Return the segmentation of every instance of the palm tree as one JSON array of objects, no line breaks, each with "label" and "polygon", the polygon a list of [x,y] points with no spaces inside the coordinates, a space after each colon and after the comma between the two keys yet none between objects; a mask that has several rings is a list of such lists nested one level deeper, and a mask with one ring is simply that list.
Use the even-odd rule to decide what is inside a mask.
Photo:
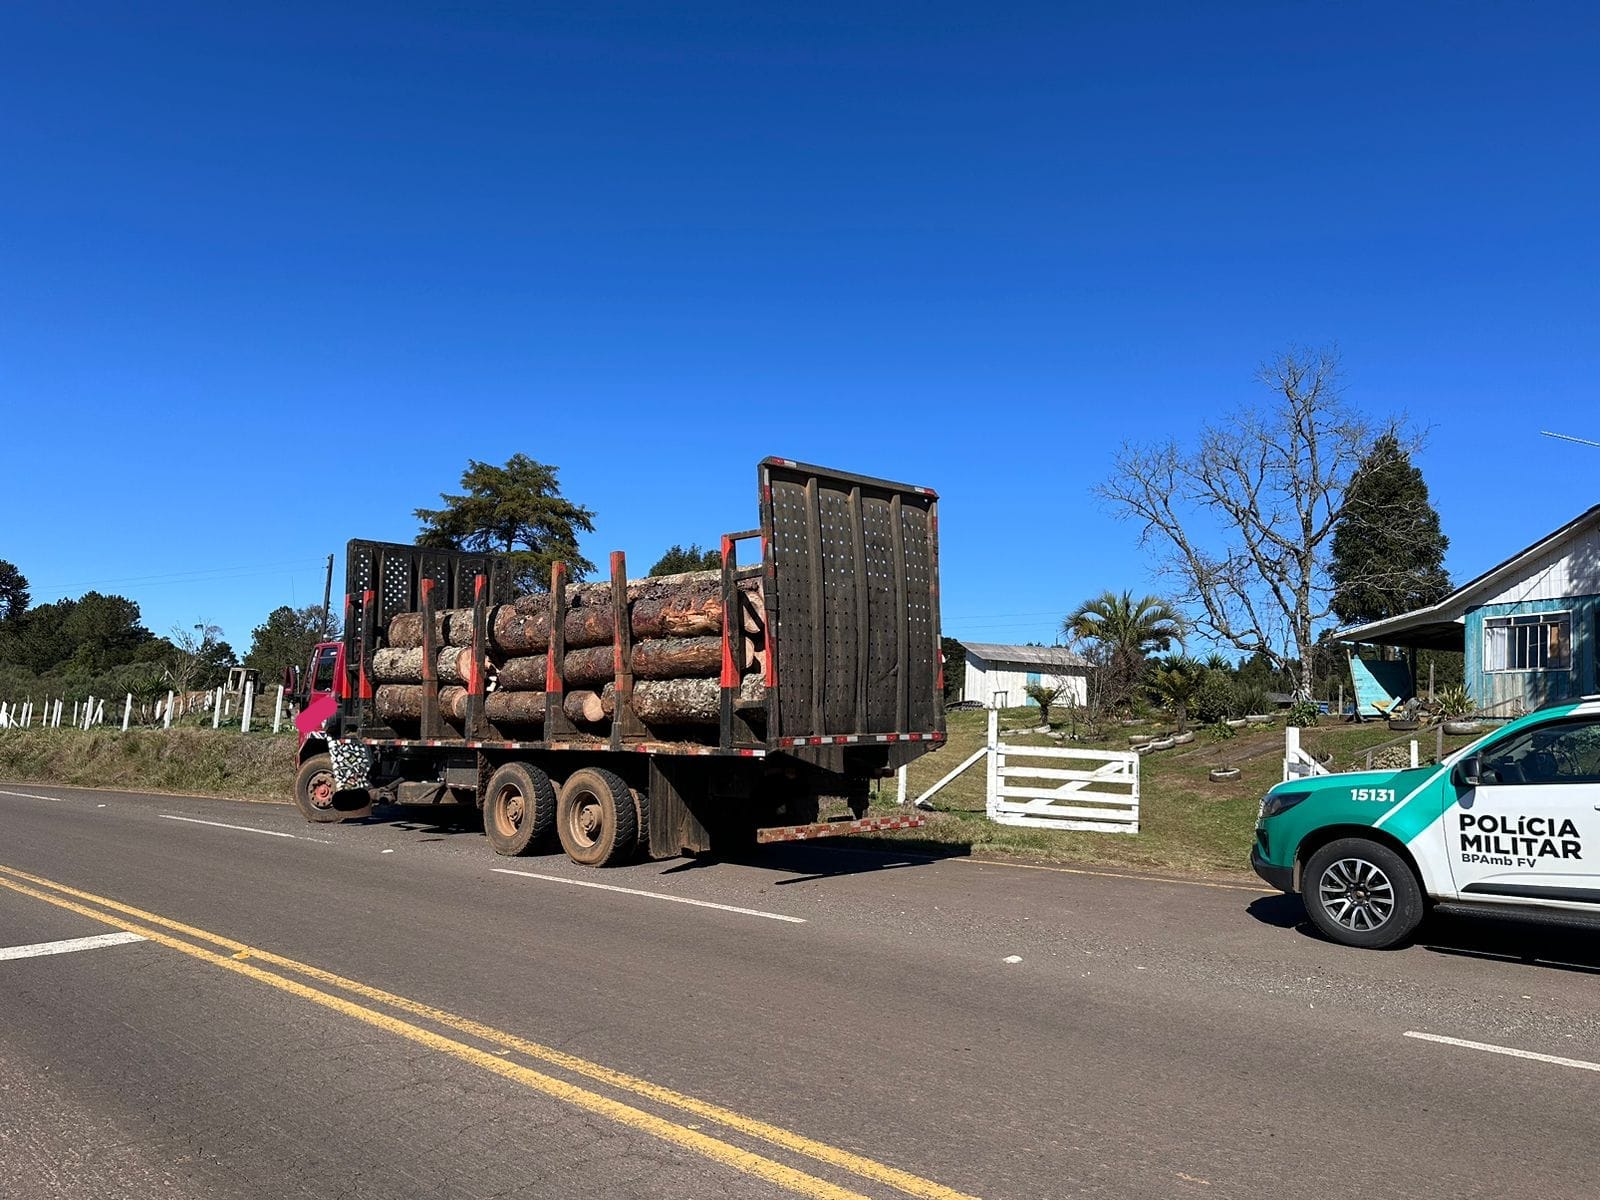
[{"label": "palm tree", "polygon": [[1149,653],[1168,650],[1174,641],[1183,642],[1186,629],[1184,618],[1167,600],[1149,594],[1135,601],[1130,590],[1117,595],[1109,590],[1083,604],[1065,619],[1062,630],[1070,637],[1091,640],[1131,658],[1143,660]]},{"label": "palm tree", "polygon": [[1108,664],[1106,683],[1102,690],[1114,707],[1129,703],[1141,675],[1148,654],[1169,649],[1173,641],[1182,642],[1186,627],[1183,617],[1170,602],[1149,594],[1136,600],[1130,590],[1117,594],[1109,590],[1081,605],[1063,621],[1063,631],[1069,638],[1093,642],[1102,649]]}]

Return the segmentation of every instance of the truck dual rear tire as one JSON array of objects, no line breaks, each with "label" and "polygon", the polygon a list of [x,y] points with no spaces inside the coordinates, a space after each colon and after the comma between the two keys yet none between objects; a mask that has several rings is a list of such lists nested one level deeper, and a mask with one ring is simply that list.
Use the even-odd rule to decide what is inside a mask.
[{"label": "truck dual rear tire", "polygon": [[1420,883],[1412,866],[1390,847],[1366,838],[1352,837],[1333,841],[1314,852],[1305,866],[1301,885],[1302,897],[1310,919],[1320,932],[1334,941],[1359,948],[1384,949],[1396,946],[1414,933],[1426,912]]},{"label": "truck dual rear tire", "polygon": [[555,822],[557,799],[555,788],[545,772],[526,763],[514,762],[502,765],[490,776],[483,802],[483,821],[485,832],[495,853],[507,856],[528,855],[546,838]]},{"label": "truck dual rear tire", "polygon": [[608,866],[623,861],[636,851],[638,843],[638,814],[632,793],[625,782],[613,772],[599,768],[583,768],[574,773],[561,787],[557,804],[556,826],[561,845],[572,860],[583,865]]}]

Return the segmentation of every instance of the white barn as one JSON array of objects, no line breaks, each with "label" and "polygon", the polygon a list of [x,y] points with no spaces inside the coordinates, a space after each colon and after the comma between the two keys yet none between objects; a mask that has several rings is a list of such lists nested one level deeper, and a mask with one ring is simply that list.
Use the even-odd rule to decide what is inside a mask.
[{"label": "white barn", "polygon": [[1034,703],[1023,690],[1031,682],[1061,688],[1057,703],[1079,705],[1087,703],[1087,660],[1065,648],[981,643],[961,641],[966,653],[962,700],[979,702],[983,707],[1016,707]]}]

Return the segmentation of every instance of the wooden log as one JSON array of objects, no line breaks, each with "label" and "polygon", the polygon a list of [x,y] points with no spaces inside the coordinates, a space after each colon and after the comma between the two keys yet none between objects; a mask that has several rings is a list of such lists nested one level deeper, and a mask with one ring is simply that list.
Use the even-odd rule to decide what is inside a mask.
[{"label": "wooden log", "polygon": [[[378,686],[374,695],[375,708],[379,719],[411,725],[420,721],[424,686],[419,684],[389,683]],[[466,720],[467,690],[459,686],[448,686],[440,689],[438,696],[440,713],[447,720],[458,726]]]},{"label": "wooden log", "polygon": [[[446,645],[467,646],[471,645],[473,613],[471,609],[436,610],[434,619],[435,643],[441,647]],[[386,639],[389,648],[409,648],[420,647],[422,643],[422,621],[420,612],[397,613],[390,621]]]},{"label": "wooden log", "polygon": [[496,725],[520,726],[543,725],[546,709],[546,694],[542,691],[527,691],[519,692],[497,691],[485,697],[484,710],[485,716]]},{"label": "wooden log", "polygon": [[590,723],[600,723],[609,719],[601,696],[596,692],[588,690],[575,690],[564,694],[563,708],[569,719]]},{"label": "wooden log", "polygon": [[468,693],[466,687],[450,686],[439,689],[439,710],[444,719],[458,727],[463,726],[467,717],[467,703]]},{"label": "wooden log", "polygon": [[[603,684],[615,678],[614,646],[605,645],[573,650],[566,655],[563,666],[563,677],[566,685],[578,687]],[[635,659],[637,660],[639,647],[635,647]]]},{"label": "wooden log", "polygon": [[[694,638],[672,638],[645,640],[636,644],[633,651],[632,670],[635,678],[655,680],[696,676],[719,676],[722,664],[722,643],[720,637],[698,637]],[[741,674],[756,669],[755,649],[747,640],[744,644],[744,661],[740,664]]]},{"label": "wooden log", "polygon": [[497,668],[495,676],[497,691],[544,691],[546,686],[546,655],[538,655],[509,659]]},{"label": "wooden log", "polygon": [[[719,676],[721,668],[721,637],[680,638],[638,641],[633,650],[633,675],[640,679],[661,679],[697,676]],[[563,681],[566,686],[577,688],[600,686],[615,679],[615,649],[608,644],[569,651],[564,660]],[[546,686],[546,655],[510,658],[496,669],[496,689],[506,691],[544,690]],[[743,647],[742,675],[762,669],[764,654],[753,642],[746,640]]]},{"label": "wooden log", "polygon": [[389,722],[415,723],[421,719],[423,689],[420,684],[385,684],[378,687],[374,694],[375,711],[380,719]]},{"label": "wooden log", "polygon": [[[648,725],[717,725],[720,720],[721,689],[716,679],[682,678],[667,680],[645,680],[634,684],[633,703],[636,715]],[[766,690],[759,676],[748,676],[743,680],[738,698],[741,703],[758,703],[765,700]],[[601,695],[602,706],[607,716],[615,716],[615,685],[607,685]]]},{"label": "wooden log", "polygon": [[495,609],[490,626],[491,643],[496,650],[507,655],[522,655],[541,652],[549,645],[549,612],[523,613],[512,605],[503,605]]},{"label": "wooden log", "polygon": [[[420,646],[404,648],[392,647],[380,648],[374,654],[370,669],[372,679],[377,682],[413,683],[422,681],[422,650]],[[436,663],[436,674],[440,683],[455,684],[465,683],[471,662],[471,650],[447,645],[438,652]]]},{"label": "wooden log", "polygon": [[[500,725],[519,727],[544,724],[547,697],[544,692],[497,692],[485,698],[485,714],[491,722]],[[604,721],[606,716],[600,696],[596,692],[582,690],[564,694],[562,709],[571,720],[595,723]]]}]

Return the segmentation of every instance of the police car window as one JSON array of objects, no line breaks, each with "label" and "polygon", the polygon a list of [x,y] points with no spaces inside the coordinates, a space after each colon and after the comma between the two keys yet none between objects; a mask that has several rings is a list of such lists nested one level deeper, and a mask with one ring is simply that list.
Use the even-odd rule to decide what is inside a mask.
[{"label": "police car window", "polygon": [[1480,757],[1480,777],[1487,783],[1514,784],[1545,784],[1600,783],[1600,720],[1591,719],[1532,727],[1484,752]]},{"label": "police car window", "polygon": [[334,684],[334,672],[337,653],[336,648],[330,648],[323,651],[318,659],[312,686],[312,691],[323,692],[331,691]]}]

